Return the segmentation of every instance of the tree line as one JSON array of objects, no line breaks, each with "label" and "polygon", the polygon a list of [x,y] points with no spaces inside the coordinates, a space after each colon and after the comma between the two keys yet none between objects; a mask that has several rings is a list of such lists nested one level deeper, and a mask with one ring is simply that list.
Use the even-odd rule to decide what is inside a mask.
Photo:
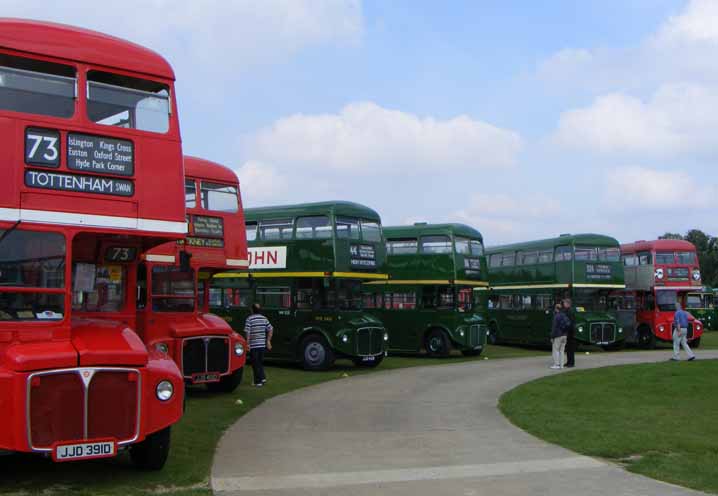
[{"label": "tree line", "polygon": [[691,229],[684,235],[676,233],[666,233],[658,239],[675,239],[688,241],[695,245],[699,259],[700,266],[703,284],[713,287],[718,287],[718,238],[707,234],[698,229]]}]

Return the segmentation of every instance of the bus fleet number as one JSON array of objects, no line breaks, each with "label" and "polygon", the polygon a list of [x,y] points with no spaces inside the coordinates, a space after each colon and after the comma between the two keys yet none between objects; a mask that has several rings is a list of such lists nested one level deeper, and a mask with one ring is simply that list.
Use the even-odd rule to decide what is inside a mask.
[{"label": "bus fleet number", "polygon": [[60,139],[59,132],[51,130],[39,129],[33,129],[31,128],[26,130],[25,139],[25,162],[29,164],[55,167],[59,167],[59,162],[60,152],[59,147]]}]

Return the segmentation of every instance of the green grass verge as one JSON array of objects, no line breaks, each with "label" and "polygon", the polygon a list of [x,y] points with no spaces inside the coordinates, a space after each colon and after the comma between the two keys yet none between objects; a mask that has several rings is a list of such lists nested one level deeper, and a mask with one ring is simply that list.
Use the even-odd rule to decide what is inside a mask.
[{"label": "green grass verge", "polygon": [[269,398],[304,387],[349,376],[409,367],[458,363],[477,360],[529,356],[547,353],[542,350],[494,346],[489,346],[482,356],[469,358],[458,355],[447,359],[432,359],[421,357],[388,357],[375,369],[358,369],[346,361],[338,361],[336,369],[326,372],[307,372],[292,366],[267,366],[267,374],[270,380],[265,388],[258,389],[246,385],[252,373],[248,371],[244,382],[236,392],[230,395],[211,394],[201,389],[188,391],[187,412],[180,423],[173,427],[171,454],[166,466],[161,472],[139,472],[132,467],[127,454],[111,460],[57,464],[37,456],[19,455],[0,457],[0,492],[5,496],[53,495],[70,494],[77,496],[155,494],[170,493],[182,496],[209,495],[209,474],[216,444],[225,430],[247,412]]},{"label": "green grass verge", "polygon": [[718,411],[718,361],[710,360],[693,362],[664,363],[613,367],[572,372],[540,379],[520,386],[504,394],[500,400],[500,409],[514,424],[538,437],[586,455],[604,458],[624,464],[628,470],[661,480],[718,494],[718,423],[715,416]]}]

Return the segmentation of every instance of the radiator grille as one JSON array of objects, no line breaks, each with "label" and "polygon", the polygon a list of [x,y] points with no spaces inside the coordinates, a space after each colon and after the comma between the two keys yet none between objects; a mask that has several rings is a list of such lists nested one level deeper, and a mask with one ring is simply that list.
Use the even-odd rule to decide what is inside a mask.
[{"label": "radiator grille", "polygon": [[229,355],[230,349],[229,338],[225,337],[205,337],[198,337],[188,338],[183,341],[183,347],[182,362],[183,374],[185,378],[190,378],[195,374],[208,373],[206,372],[225,374],[229,369],[229,364],[230,360]]},{"label": "radiator grille", "polygon": [[376,327],[367,327],[357,329],[357,355],[362,356],[374,356],[382,353],[383,347],[384,329]]}]

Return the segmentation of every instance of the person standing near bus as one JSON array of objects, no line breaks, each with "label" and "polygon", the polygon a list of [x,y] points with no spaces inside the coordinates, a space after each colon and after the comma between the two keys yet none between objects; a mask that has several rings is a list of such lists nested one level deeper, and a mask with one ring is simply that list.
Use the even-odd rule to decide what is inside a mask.
[{"label": "person standing near bus", "polygon": [[688,362],[696,359],[695,355],[690,348],[687,342],[688,324],[689,314],[681,307],[680,303],[676,302],[676,310],[674,316],[673,345],[673,355],[671,359],[673,361],[680,361],[680,348],[682,347],[688,357]]},{"label": "person standing near bus", "polygon": [[273,334],[273,328],[269,321],[265,316],[261,314],[261,306],[256,303],[251,306],[251,315],[245,320],[245,327],[246,339],[249,344],[250,352],[250,358],[252,362],[253,372],[253,385],[256,387],[262,387],[267,381],[264,369],[264,357],[266,350],[271,350],[271,341]]},{"label": "person standing near bus", "polygon": [[554,369],[561,369],[564,365],[564,352],[567,338],[566,335],[568,327],[570,323],[566,314],[562,311],[561,307],[558,303],[555,307],[551,333],[553,365],[549,368]]},{"label": "person standing near bus", "polygon": [[567,330],[566,351],[566,362],[565,367],[572,368],[575,366],[575,352],[577,346],[575,332],[575,316],[572,310],[572,303],[569,298],[565,298],[562,303],[563,311],[566,315],[570,324]]}]

